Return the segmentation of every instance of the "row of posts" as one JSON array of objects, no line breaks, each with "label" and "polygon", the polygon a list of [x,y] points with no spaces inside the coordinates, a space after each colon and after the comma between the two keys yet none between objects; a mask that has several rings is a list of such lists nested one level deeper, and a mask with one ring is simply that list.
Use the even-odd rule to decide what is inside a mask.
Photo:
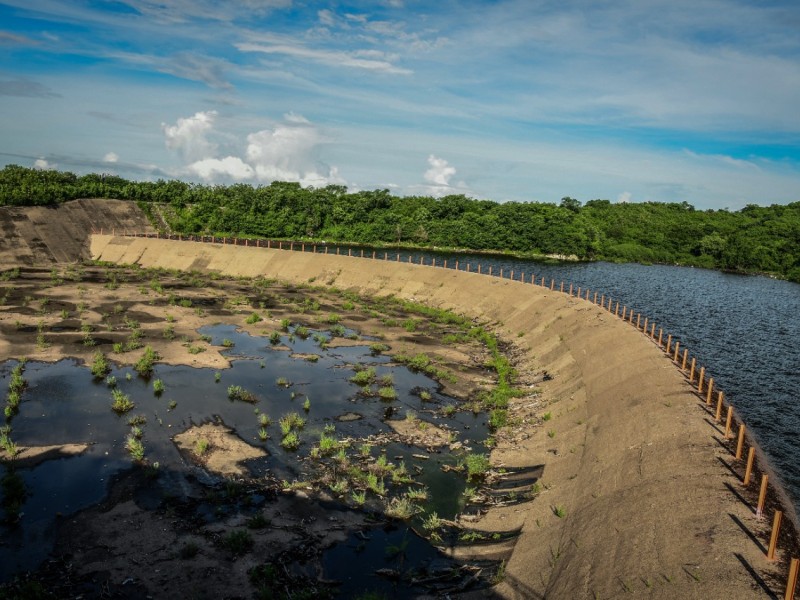
[{"label": "row of posts", "polygon": [[[645,317],[642,323],[642,313],[637,313],[595,291],[592,297],[589,290],[569,284],[568,291],[562,280],[558,291],[593,303],[600,306],[634,326],[657,343],[687,377],[690,384],[696,386],[697,394],[704,398],[707,409],[712,410],[713,396],[716,391],[715,422],[721,423],[725,411],[725,422],[724,439],[728,440],[734,437],[732,430],[734,414],[733,405],[724,403],[724,391],[715,389],[714,377],[706,379],[706,369],[701,366],[698,371],[696,358],[692,357],[690,363],[688,349],[684,348],[682,353],[679,339],[673,344],[673,336],[668,334],[665,343],[663,329],[659,328],[656,337],[656,324]],[[306,242],[239,239],[223,237],[220,243],[227,244],[230,238],[232,245],[306,251]],[[777,509],[773,516],[772,532],[766,554],[767,560],[775,560],[783,513]],[[800,559],[791,558],[789,572],[784,600],[794,600],[800,568]],[[755,517],[762,520],[768,489],[768,474],[762,474]],[[748,450],[745,465],[745,472],[741,483],[746,489],[751,483],[756,451],[755,446],[751,444]],[[735,456],[734,460],[741,461],[743,457],[746,427],[741,421],[738,427]],[[215,236],[195,236],[163,235],[165,239],[218,243]],[[540,285],[555,291],[556,281],[551,278],[548,286],[546,279],[543,275],[539,281]],[[125,234],[130,236],[162,238],[162,234]],[[371,259],[380,259],[380,255],[374,249],[371,253]],[[401,262],[401,253],[393,253],[395,262]],[[529,283],[537,284],[537,277],[531,273]],[[507,277],[515,281],[515,270],[510,270]],[[521,272],[518,281],[526,283],[526,274]],[[465,267],[465,272],[473,272],[472,265],[468,262]],[[388,252],[383,252],[382,260],[391,260]],[[483,274],[482,266],[479,262],[475,272]],[[445,258],[440,267],[447,268],[449,263]],[[311,251],[317,253],[317,244],[311,244]],[[353,257],[353,249],[348,247],[347,256]],[[500,267],[498,276],[504,278],[504,269]],[[420,255],[418,265],[424,265],[424,257]],[[493,275],[493,267],[489,265],[487,275]],[[324,244],[324,254],[329,254],[329,246]],[[359,257],[365,258],[364,249],[360,249]],[[336,245],[336,255],[340,255],[342,249]],[[455,269],[460,270],[459,261],[455,261]],[[408,255],[407,262],[413,263],[412,255]],[[437,266],[434,258],[429,266]]]}]

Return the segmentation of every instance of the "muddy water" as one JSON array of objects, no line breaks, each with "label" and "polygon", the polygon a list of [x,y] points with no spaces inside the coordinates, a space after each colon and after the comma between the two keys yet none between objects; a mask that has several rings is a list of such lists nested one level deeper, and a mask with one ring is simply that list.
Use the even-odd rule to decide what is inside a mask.
[{"label": "muddy water", "polygon": [[[311,331],[308,340],[286,334],[276,347],[266,338],[249,335],[226,325],[201,329],[216,345],[230,339],[231,368],[219,371],[157,364],[150,379],[140,378],[131,367],[113,368],[109,375],[137,406],[129,413],[119,416],[111,410],[111,388],[107,381],[94,379],[87,367],[68,359],[53,364],[28,362],[23,375],[28,382],[18,414],[12,420],[12,437],[19,447],[89,442],[90,448],[80,456],[48,461],[34,467],[15,470],[24,481],[27,494],[18,525],[2,527],[0,551],[0,578],[6,580],[15,573],[34,568],[50,553],[57,521],[104,498],[112,477],[133,464],[124,446],[131,415],[143,415],[147,421],[143,428],[146,460],[164,472],[198,470],[176,449],[171,437],[194,425],[212,421],[225,423],[244,440],[268,451],[265,458],[248,461],[247,466],[255,477],[266,473],[291,482],[309,468],[303,461],[325,426],[335,425],[337,438],[360,438],[390,431],[385,418],[404,419],[409,411],[423,421],[452,429],[457,439],[480,453],[480,442],[486,437],[485,418],[464,410],[446,419],[436,412],[442,405],[458,402],[442,394],[435,380],[390,362],[388,356],[373,355],[367,345],[322,348],[320,342],[331,340],[331,333]],[[416,479],[428,487],[431,498],[425,509],[450,519],[463,508],[464,476],[442,470],[442,465],[455,465],[460,457],[445,450],[424,461],[413,456],[426,453],[421,448],[393,442],[384,448],[387,456],[395,462],[402,457],[412,473],[415,465],[422,471]],[[374,366],[377,376],[392,375],[398,398],[390,403],[365,394],[350,380],[354,373],[353,365]],[[301,434],[302,445],[296,453],[282,449],[278,418],[293,410],[309,419]],[[331,552],[325,563],[338,579],[349,581],[362,569],[352,558],[356,551],[346,543]],[[388,545],[402,546],[413,532],[404,526],[375,535]],[[257,404],[228,400],[227,391],[229,385],[239,385],[257,395]],[[258,439],[258,412],[270,415],[269,438],[265,443]],[[16,361],[9,361],[0,366],[5,382]],[[428,546],[430,551],[413,554],[425,558],[433,551],[425,541],[415,538],[414,544]],[[153,380],[163,380],[165,392],[154,394]],[[358,414],[359,419],[343,422],[336,419],[346,413]],[[423,403],[419,396],[420,389],[430,392],[431,400]],[[319,357],[315,363],[305,359],[311,353]],[[302,407],[307,397],[311,403],[308,413]],[[289,386],[279,384],[279,377],[288,380]]]}]

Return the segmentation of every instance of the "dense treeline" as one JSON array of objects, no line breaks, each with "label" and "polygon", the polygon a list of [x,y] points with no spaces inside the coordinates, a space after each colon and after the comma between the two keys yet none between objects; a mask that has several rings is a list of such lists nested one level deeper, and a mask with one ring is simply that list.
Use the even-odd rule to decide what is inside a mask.
[{"label": "dense treeline", "polygon": [[52,204],[78,198],[104,197],[139,201],[146,209],[151,202],[162,205],[160,212],[174,231],[181,233],[223,233],[244,236],[342,241],[367,244],[407,244],[552,255],[572,255],[585,259],[670,263],[771,273],[800,282],[800,202],[766,207],[750,205],[737,212],[694,209],[689,203],[612,203],[607,200],[591,200],[584,205],[568,196],[559,203],[499,203],[454,195],[437,199],[423,196],[397,197],[384,190],[349,192],[344,186],[332,185],[322,188],[303,188],[297,183],[277,182],[256,188],[250,185],[210,186],[174,181],[134,182],[115,176],[91,174],[82,176],[51,170],[34,170],[12,165],[0,170],[0,205]]}]

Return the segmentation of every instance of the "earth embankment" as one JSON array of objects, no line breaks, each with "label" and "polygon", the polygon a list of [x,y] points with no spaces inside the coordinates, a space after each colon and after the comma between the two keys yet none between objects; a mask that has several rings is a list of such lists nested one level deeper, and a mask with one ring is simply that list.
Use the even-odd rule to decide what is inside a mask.
[{"label": "earth embankment", "polygon": [[44,265],[91,259],[87,237],[93,230],[109,232],[127,230],[141,232],[155,233],[146,217],[133,202],[107,199],[81,199],[58,205],[23,207],[0,207],[0,265]]},{"label": "earth embankment", "polygon": [[543,467],[540,493],[527,503],[493,509],[481,519],[480,527],[499,531],[522,527],[522,534],[506,567],[505,579],[494,589],[501,598],[613,598],[633,594],[655,598],[759,598],[781,593],[786,563],[766,561],[763,548],[769,535],[769,521],[754,519],[750,492],[740,485],[741,461],[735,462],[720,428],[678,367],[646,336],[596,304],[541,287],[470,273],[384,261],[275,250],[94,234],[90,240],[93,259],[183,270],[211,270],[239,276],[267,276],[300,285],[327,285],[373,295],[391,294],[483,319],[519,350],[518,370],[548,374],[537,387],[539,395],[533,403],[529,397],[511,406],[515,424],[499,436],[492,462],[507,467]]}]

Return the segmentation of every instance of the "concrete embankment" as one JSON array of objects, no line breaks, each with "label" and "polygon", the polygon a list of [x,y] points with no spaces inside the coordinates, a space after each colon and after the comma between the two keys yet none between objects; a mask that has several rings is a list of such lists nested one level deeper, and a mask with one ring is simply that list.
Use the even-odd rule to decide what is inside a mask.
[{"label": "concrete embankment", "polygon": [[779,561],[767,561],[764,554],[772,519],[755,520],[749,493],[740,483],[741,460],[736,464],[711,413],[673,362],[646,336],[598,305],[538,286],[446,269],[328,255],[150,239],[93,235],[90,250],[94,259],[168,269],[215,271],[242,276],[266,276],[298,284],[327,285],[371,295],[392,294],[485,320],[505,339],[521,349],[518,366],[522,372],[546,372],[553,378],[537,385],[539,396],[522,398],[512,405],[513,416],[520,423],[501,438],[492,462],[509,467],[543,466],[542,491],[528,503],[491,509],[476,526],[491,530],[523,529],[506,569],[504,580],[493,590],[502,598],[615,598],[631,594],[655,598],[757,598],[783,594],[787,555],[779,549]]}]

